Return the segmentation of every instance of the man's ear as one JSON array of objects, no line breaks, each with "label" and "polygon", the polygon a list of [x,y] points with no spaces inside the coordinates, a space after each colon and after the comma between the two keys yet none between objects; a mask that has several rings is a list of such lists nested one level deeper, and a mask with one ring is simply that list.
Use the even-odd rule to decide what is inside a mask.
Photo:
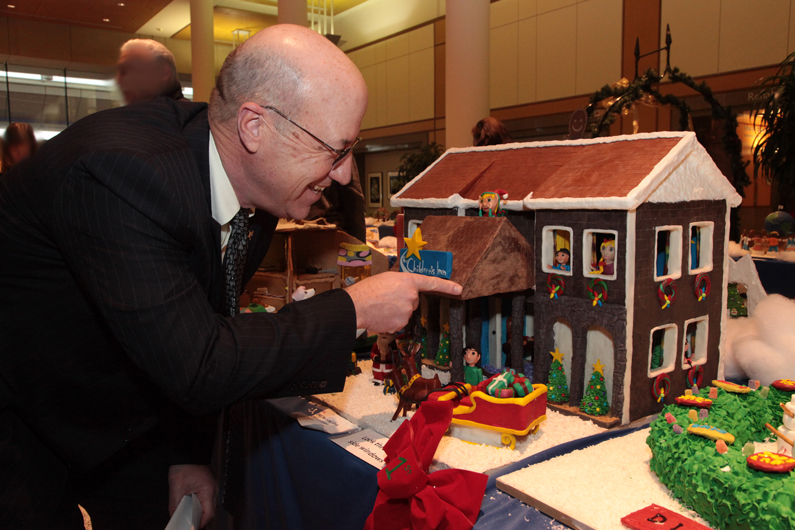
[{"label": "man's ear", "polygon": [[260,106],[253,103],[248,102],[241,105],[237,114],[237,124],[238,134],[244,147],[251,153],[256,153],[262,146],[265,140],[259,119],[268,119],[261,114],[262,110]]}]

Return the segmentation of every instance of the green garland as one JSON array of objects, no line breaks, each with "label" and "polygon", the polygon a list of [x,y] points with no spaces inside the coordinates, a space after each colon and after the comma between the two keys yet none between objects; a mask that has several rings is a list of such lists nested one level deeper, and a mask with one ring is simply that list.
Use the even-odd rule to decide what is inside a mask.
[{"label": "green garland", "polygon": [[[682,83],[701,95],[711,107],[713,119],[723,120],[723,148],[730,158],[732,184],[741,196],[745,196],[744,188],[752,183],[746,173],[747,161],[743,161],[741,152],[742,144],[737,132],[737,119],[730,107],[724,107],[716,100],[710,87],[704,82],[698,83],[690,76],[674,67],[660,75],[653,69],[649,69],[642,75],[629,84],[614,86],[606,85],[592,95],[586,110],[594,137],[609,133],[609,129],[619,114],[628,112],[636,102],[644,98],[651,99],[662,105],[676,107],[679,111],[679,130],[691,130],[690,122],[691,111],[686,102],[672,94],[663,95],[658,88],[659,84],[666,75],[672,83]],[[732,211],[731,239],[739,239],[739,216],[735,207]],[[600,102],[609,98],[615,99],[598,120],[593,119]]]}]

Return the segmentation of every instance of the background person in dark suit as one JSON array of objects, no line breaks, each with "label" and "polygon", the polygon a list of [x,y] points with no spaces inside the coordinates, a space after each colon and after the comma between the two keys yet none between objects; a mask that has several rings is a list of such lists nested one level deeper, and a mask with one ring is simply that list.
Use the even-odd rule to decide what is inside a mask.
[{"label": "background person in dark suit", "polygon": [[259,32],[229,56],[222,69],[209,106],[164,98],[91,115],[70,127],[0,181],[0,521],[3,528],[82,528],[78,502],[90,513],[95,528],[163,528],[168,518],[168,501],[196,492],[202,501],[204,525],[214,514],[215,481],[206,467],[212,436],[201,437],[201,418],[214,419],[219,409],[242,399],[278,395],[295,382],[310,377],[317,365],[332,362],[347,367],[356,328],[392,332],[403,327],[417,304],[420,289],[459,294],[460,286],[434,278],[390,272],[286,307],[277,314],[235,314],[239,290],[264,257],[279,216],[302,219],[330,181],[348,182],[351,153],[367,102],[366,86],[354,64],[325,38],[303,27],[278,25]]},{"label": "background person in dark suit", "polygon": [[151,100],[159,96],[164,96],[179,99],[183,97],[179,80],[174,56],[167,47],[156,41],[149,39],[131,39],[122,45],[117,65],[116,81],[122,94],[126,104]]}]

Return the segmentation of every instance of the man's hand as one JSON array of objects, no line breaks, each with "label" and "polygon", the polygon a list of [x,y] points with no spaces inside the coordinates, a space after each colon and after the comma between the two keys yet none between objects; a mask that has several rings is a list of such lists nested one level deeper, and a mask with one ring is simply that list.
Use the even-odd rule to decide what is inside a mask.
[{"label": "man's hand", "polygon": [[351,297],[355,305],[358,329],[366,329],[372,332],[394,332],[403,328],[418,305],[420,292],[436,292],[455,296],[461,294],[462,288],[458,284],[444,279],[414,274],[393,272],[385,272],[357,283],[345,290]]},{"label": "man's hand", "polygon": [[215,515],[215,506],[218,490],[217,483],[209,467],[200,465],[174,465],[169,467],[168,477],[169,487],[169,512],[172,516],[184,496],[196,493],[201,503],[202,509],[202,515],[200,527],[204,528]]}]

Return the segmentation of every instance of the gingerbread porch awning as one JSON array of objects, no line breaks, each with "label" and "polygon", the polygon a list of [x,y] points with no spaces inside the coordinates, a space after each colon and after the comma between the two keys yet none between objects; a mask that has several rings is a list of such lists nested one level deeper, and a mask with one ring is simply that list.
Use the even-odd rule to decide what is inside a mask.
[{"label": "gingerbread porch awning", "polygon": [[451,280],[463,286],[462,295],[453,298],[465,300],[505,293],[522,291],[535,287],[533,247],[516,229],[507,218],[467,217],[455,216],[428,216],[421,225],[422,239],[428,243],[420,251],[431,250],[447,251],[453,254]]}]

